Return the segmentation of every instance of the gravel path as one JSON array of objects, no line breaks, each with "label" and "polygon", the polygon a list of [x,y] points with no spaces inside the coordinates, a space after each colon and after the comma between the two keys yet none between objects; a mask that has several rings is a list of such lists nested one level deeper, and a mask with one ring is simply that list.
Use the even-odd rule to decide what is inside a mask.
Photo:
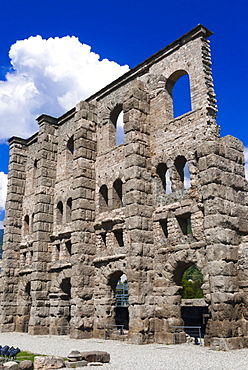
[{"label": "gravel path", "polygon": [[65,336],[39,336],[41,335],[33,336],[23,333],[0,333],[0,345],[18,346],[22,350],[43,354],[66,357],[69,352],[74,349],[81,351],[98,350],[109,351],[111,358],[111,362],[102,366],[96,366],[91,369],[128,370],[185,370],[189,369],[212,370],[218,369],[219,370],[239,370],[248,369],[248,349],[237,350],[225,352],[219,351],[210,351],[208,348],[191,344],[175,345],[163,345],[159,344],[141,345],[128,344],[120,341],[93,339],[76,340]]}]

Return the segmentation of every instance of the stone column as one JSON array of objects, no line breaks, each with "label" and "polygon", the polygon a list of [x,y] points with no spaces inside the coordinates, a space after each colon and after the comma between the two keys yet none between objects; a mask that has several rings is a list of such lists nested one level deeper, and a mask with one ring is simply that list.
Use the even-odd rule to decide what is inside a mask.
[{"label": "stone column", "polygon": [[95,170],[96,148],[96,138],[94,105],[82,101],[76,107],[74,142],[74,157],[73,188],[72,215],[73,232],[72,237],[72,255],[71,260],[72,264],[71,293],[72,297],[71,302],[71,312],[72,318],[70,322],[71,328],[70,332],[72,337],[77,338],[87,338],[92,336],[94,315],[94,304],[93,300],[95,267],[94,269],[93,261],[95,254],[95,234],[94,230],[95,210]]},{"label": "stone column", "polygon": [[242,322],[243,317],[240,303],[239,284],[237,272],[237,266],[239,245],[241,241],[240,236],[245,230],[241,230],[242,225],[240,218],[248,208],[245,202],[245,193],[247,190],[247,183],[244,174],[243,144],[237,139],[228,135],[218,140],[203,144],[198,152],[200,157],[199,162],[200,178],[204,209],[204,225],[207,244],[206,256],[208,261],[208,265],[210,292],[208,297],[210,305],[211,318],[208,322],[208,331],[206,341],[213,349],[224,349],[239,348],[245,346],[245,340],[244,336],[247,335]]},{"label": "stone column", "polygon": [[38,122],[40,126],[38,137],[37,166],[37,186],[35,196],[35,204],[33,230],[34,239],[33,246],[33,267],[31,288],[32,304],[29,323],[29,334],[49,334],[49,298],[50,278],[47,269],[47,265],[51,260],[51,256],[48,250],[48,245],[52,231],[53,225],[54,193],[54,185],[56,177],[57,138],[56,127],[57,129],[57,119],[45,115],[38,117]]},{"label": "stone column", "polygon": [[22,204],[25,188],[25,168],[27,156],[26,151],[26,145],[27,141],[19,138],[14,137],[9,140],[10,148],[10,157],[8,177],[8,188],[6,204],[6,211],[3,250],[3,264],[1,278],[1,310],[0,315],[1,331],[14,331],[17,311],[17,296],[19,275],[18,274],[20,258],[19,247],[21,240],[22,216]]},{"label": "stone column", "polygon": [[123,109],[124,109],[125,139],[125,168],[124,173],[126,182],[125,185],[125,207],[126,227],[130,245],[130,249],[128,253],[128,275],[129,297],[129,339],[134,343],[145,343],[152,339],[152,328],[153,306],[150,304],[152,292],[152,282],[150,276],[153,270],[152,259],[153,238],[152,225],[152,213],[153,209],[152,205],[151,186],[150,163],[148,119],[149,109],[149,97],[144,85],[141,81],[135,81],[125,97]]}]

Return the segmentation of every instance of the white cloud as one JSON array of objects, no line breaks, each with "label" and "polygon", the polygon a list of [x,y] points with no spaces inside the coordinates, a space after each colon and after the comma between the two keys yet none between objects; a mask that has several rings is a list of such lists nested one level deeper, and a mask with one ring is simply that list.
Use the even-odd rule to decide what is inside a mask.
[{"label": "white cloud", "polygon": [[248,147],[244,147],[244,151],[245,163],[245,174],[247,181],[248,179]]},{"label": "white cloud", "polygon": [[3,221],[0,221],[0,229],[3,229],[4,228]]},{"label": "white cloud", "polygon": [[14,70],[6,74],[6,81],[0,81],[0,140],[13,136],[28,137],[37,130],[36,118],[43,113],[57,117],[70,109],[79,101],[85,99],[129,70],[128,65],[121,66],[114,62],[106,59],[100,60],[100,56],[91,51],[91,47],[82,43],[74,36],[68,36],[61,38],[55,38],[43,39],[40,35],[16,42],[11,46],[9,56]]},{"label": "white cloud", "polygon": [[7,176],[4,172],[0,172],[0,211],[3,210],[4,210],[6,197],[7,191]]}]

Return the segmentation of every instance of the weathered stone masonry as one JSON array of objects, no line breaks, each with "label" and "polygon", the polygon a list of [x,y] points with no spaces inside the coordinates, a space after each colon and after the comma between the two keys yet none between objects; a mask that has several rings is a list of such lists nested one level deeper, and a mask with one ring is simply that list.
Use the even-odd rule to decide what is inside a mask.
[{"label": "weathered stone masonry", "polygon": [[[244,173],[243,143],[231,136],[220,137],[216,117],[216,104],[211,71],[211,58],[208,38],[212,33],[202,25],[198,26],[71,110],[58,119],[45,115],[38,117],[39,132],[26,140],[14,137],[10,141],[10,157],[4,243],[0,322],[2,331],[27,331],[31,334],[58,334],[65,327],[73,338],[103,337],[104,324],[115,324],[115,301],[114,292],[117,281],[123,273],[127,275],[129,291],[129,341],[136,343],[173,342],[173,326],[183,324],[181,317],[181,279],[184,271],[194,263],[204,276],[203,292],[210,314],[204,343],[214,348],[226,349],[248,347],[248,307],[248,265],[247,184]],[[187,73],[189,77],[192,110],[174,119],[172,90],[178,79]],[[116,146],[116,120],[122,110],[125,136],[123,144]],[[187,163],[190,175],[190,187],[185,189],[184,170]],[[192,233],[186,231],[190,222]],[[172,191],[168,191],[169,177]]]}]

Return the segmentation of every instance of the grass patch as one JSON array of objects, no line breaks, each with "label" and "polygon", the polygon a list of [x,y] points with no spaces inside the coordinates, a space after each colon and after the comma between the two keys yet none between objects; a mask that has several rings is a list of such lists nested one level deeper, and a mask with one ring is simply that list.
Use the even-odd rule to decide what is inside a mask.
[{"label": "grass patch", "polygon": [[34,361],[34,357],[37,356],[44,356],[40,354],[37,354],[25,351],[22,351],[17,354],[16,358],[18,361],[31,360],[32,362]]}]

